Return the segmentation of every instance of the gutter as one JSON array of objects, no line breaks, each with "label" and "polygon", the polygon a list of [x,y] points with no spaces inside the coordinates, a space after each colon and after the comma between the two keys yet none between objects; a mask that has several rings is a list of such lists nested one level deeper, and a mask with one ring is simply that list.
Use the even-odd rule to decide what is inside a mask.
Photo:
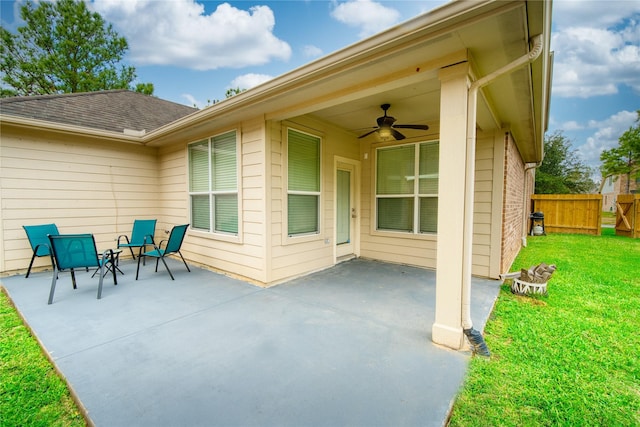
[{"label": "gutter", "polygon": [[489,84],[498,78],[508,74],[522,67],[526,66],[537,59],[543,50],[543,42],[542,33],[532,38],[533,45],[529,53],[519,58],[491,73],[472,82],[468,90],[468,110],[465,185],[465,206],[463,240],[462,291],[461,321],[464,333],[467,337],[472,347],[473,352],[489,357],[490,353],[480,332],[474,329],[471,317],[471,280],[472,258],[473,220],[474,186],[474,180],[476,133],[477,98],[479,89]]},{"label": "gutter", "polygon": [[136,131],[123,128],[123,132],[117,132],[86,127],[62,123],[30,118],[19,116],[13,116],[4,114],[0,114],[0,122],[4,126],[12,126],[40,131],[53,132],[68,135],[78,135],[90,138],[98,138],[103,140],[114,141],[143,145],[143,131]]}]

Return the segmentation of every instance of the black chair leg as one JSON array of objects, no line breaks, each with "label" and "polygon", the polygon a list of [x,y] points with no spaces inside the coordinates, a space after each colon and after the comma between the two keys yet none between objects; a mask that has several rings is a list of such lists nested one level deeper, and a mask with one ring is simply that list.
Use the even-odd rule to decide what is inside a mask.
[{"label": "black chair leg", "polygon": [[[145,253],[146,251],[146,246],[141,246],[139,252],[139,258],[142,257],[143,251],[143,249]],[[143,266],[146,265],[146,259],[143,259]],[[134,258],[135,260],[135,257]]]},{"label": "black chair leg", "polygon": [[26,278],[28,278],[30,273],[30,271],[34,262],[36,256],[36,252],[34,251],[33,255],[30,262],[27,273],[25,277]]},{"label": "black chair leg", "polygon": [[138,259],[137,265],[136,276],[135,280],[138,280],[139,271],[140,263],[141,258],[143,258],[143,256],[139,256]]},{"label": "black chair leg", "polygon": [[73,289],[77,289],[75,274],[74,270],[72,267],[70,270],[71,274]]},{"label": "black chair leg", "polygon": [[180,251],[178,251],[178,253],[180,256],[188,272],[190,272],[190,270],[185,260]]},{"label": "black chair leg", "polygon": [[174,277],[171,272],[169,268],[164,259],[164,257],[159,257],[158,259],[162,260],[162,261],[170,276],[172,280],[175,280]]}]

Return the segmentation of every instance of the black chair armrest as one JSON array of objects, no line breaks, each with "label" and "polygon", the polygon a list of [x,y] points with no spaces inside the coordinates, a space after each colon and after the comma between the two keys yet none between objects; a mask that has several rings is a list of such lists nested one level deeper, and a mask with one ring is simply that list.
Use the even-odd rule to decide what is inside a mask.
[{"label": "black chair armrest", "polygon": [[46,247],[49,251],[49,255],[53,254],[52,253],[50,245],[45,243],[40,243],[35,246],[34,253],[38,254],[37,253],[38,251],[41,246]]},{"label": "black chair armrest", "polygon": [[129,239],[127,235],[119,235],[117,239],[117,245],[119,246],[121,242],[121,238],[125,237],[123,238],[125,239],[127,244],[131,243],[130,242]]},{"label": "black chair armrest", "polygon": [[[162,240],[156,248],[156,249],[160,250],[162,248],[162,244],[165,243],[165,248],[168,241],[169,240]],[[154,245],[155,247],[155,244]]]}]

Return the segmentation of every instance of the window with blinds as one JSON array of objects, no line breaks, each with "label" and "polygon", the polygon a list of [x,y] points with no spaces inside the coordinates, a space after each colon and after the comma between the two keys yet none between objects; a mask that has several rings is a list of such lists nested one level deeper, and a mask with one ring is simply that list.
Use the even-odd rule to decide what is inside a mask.
[{"label": "window with blinds", "polygon": [[199,230],[237,235],[238,230],[237,145],[236,130],[193,143],[188,145],[189,165],[189,188],[191,204],[191,228]]},{"label": "window with blinds", "polygon": [[377,149],[376,164],[376,204],[377,230],[413,233],[437,233],[439,142],[430,142],[428,143],[410,144]]},{"label": "window with blinds", "polygon": [[288,128],[287,137],[287,156],[288,164],[287,201],[288,235],[292,236],[319,233],[320,185],[320,138],[315,136]]}]

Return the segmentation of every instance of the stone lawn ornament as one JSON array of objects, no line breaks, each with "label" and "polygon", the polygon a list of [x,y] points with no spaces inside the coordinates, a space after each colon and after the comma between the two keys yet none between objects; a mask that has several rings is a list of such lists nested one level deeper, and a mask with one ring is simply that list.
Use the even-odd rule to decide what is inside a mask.
[{"label": "stone lawn ornament", "polygon": [[515,294],[523,295],[532,294],[547,294],[547,283],[556,269],[556,265],[549,265],[542,263],[527,269],[523,269],[519,272],[506,274],[501,277],[504,279],[512,278],[513,282],[511,286],[511,291]]}]

